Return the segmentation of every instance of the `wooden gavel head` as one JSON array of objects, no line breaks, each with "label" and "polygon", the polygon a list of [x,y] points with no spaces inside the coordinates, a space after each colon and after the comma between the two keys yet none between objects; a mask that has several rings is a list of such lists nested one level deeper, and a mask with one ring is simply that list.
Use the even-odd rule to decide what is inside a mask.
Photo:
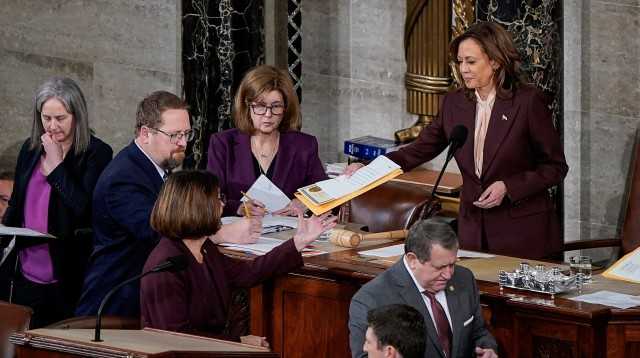
[{"label": "wooden gavel head", "polygon": [[362,240],[362,236],[359,234],[352,231],[347,230],[343,229],[332,229],[329,235],[329,242],[335,245],[344,247],[353,248],[358,246]]}]

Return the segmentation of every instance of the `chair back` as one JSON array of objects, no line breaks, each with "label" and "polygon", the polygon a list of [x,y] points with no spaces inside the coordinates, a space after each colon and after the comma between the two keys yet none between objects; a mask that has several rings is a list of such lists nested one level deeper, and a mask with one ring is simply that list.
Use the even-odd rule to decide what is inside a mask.
[{"label": "chair back", "polygon": [[627,200],[627,207],[621,235],[621,250],[623,255],[632,251],[640,246],[640,131],[636,131],[635,142],[632,156],[630,169],[631,169],[629,193]]},{"label": "chair back", "polygon": [[408,229],[415,221],[432,216],[440,209],[439,201],[431,197],[429,188],[421,185],[393,181],[389,181],[351,200],[350,207],[349,221],[355,223],[366,225],[369,232],[380,232],[393,230]]},{"label": "chair back", "polygon": [[24,306],[9,303],[4,301],[0,301],[0,357],[5,357],[9,358],[14,356],[14,349],[13,345],[9,343],[8,339],[11,334],[17,332],[22,332],[28,330],[30,322],[33,312],[31,308]]}]

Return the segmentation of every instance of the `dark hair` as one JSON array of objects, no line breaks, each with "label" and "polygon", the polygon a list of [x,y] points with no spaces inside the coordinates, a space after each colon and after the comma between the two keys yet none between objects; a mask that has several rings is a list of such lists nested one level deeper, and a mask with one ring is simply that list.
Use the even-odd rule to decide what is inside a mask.
[{"label": "dark hair", "polygon": [[15,175],[16,174],[12,171],[0,171],[0,180],[3,180],[14,181]]},{"label": "dark hair", "polygon": [[253,102],[262,95],[272,91],[279,91],[283,98],[286,109],[282,116],[282,120],[279,125],[278,130],[282,132],[293,130],[297,131],[301,128],[301,123],[299,107],[299,101],[291,80],[289,74],[285,71],[269,65],[261,65],[247,72],[243,78],[239,86],[235,96],[234,103],[233,116],[236,128],[247,134],[253,134],[255,130],[250,113],[250,103]]},{"label": "dark hair", "polygon": [[377,339],[378,349],[385,346],[392,346],[405,358],[424,358],[426,339],[426,329],[424,319],[421,313],[414,308],[404,304],[393,304],[375,308],[369,311],[367,315],[367,322],[369,327],[371,327]]},{"label": "dark hair", "polygon": [[208,171],[178,171],[169,176],[162,188],[153,208],[150,223],[152,228],[161,235],[170,239],[196,239],[216,233],[220,227],[220,219],[222,212],[222,206],[218,198],[219,186],[217,177]]},{"label": "dark hair", "polygon": [[408,233],[405,243],[405,253],[413,252],[421,263],[431,260],[431,248],[436,244],[448,250],[458,249],[458,240],[456,234],[448,223],[440,219],[432,218],[419,221],[412,225]]},{"label": "dark hair", "polygon": [[[461,42],[467,39],[473,39],[487,55],[489,59],[494,61],[499,65],[494,78],[496,82],[496,96],[500,98],[511,98],[515,90],[523,86],[526,82],[525,76],[521,68],[521,58],[513,42],[511,35],[501,26],[495,23],[489,22],[477,22],[468,28],[465,32],[454,39],[450,45],[450,55],[455,63],[458,64],[457,57],[458,49]],[[466,97],[475,102],[475,97],[474,90],[467,88],[463,81],[461,84],[465,91]],[[459,66],[456,66],[456,70],[459,71]]]},{"label": "dark hair", "polygon": [[91,136],[91,132],[88,121],[88,114],[86,100],[80,88],[74,80],[64,77],[55,77],[46,81],[38,88],[34,97],[33,106],[33,120],[30,141],[30,149],[36,149],[42,145],[41,136],[45,131],[42,122],[42,106],[49,100],[54,98],[60,101],[64,106],[66,111],[73,116],[73,124],[74,130],[72,147],[76,155],[83,153],[88,148]]},{"label": "dark hair", "polygon": [[136,116],[136,121],[135,134],[138,135],[141,127],[146,126],[150,128],[159,128],[162,124],[161,114],[167,110],[173,109],[188,110],[188,104],[183,100],[174,94],[166,91],[155,91],[143,99],[138,106]]}]

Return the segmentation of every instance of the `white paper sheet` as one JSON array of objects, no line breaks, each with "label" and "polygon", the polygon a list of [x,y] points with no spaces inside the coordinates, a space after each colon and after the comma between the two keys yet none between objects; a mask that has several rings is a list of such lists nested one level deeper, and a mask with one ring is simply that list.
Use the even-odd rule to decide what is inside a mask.
[{"label": "white paper sheet", "polygon": [[[279,188],[264,175],[261,174],[246,193],[250,197],[263,203],[269,212],[273,212],[282,209],[289,204],[290,200]],[[241,200],[245,201],[247,200],[244,196]]]},{"label": "white paper sheet", "polygon": [[606,305],[622,309],[625,309],[637,306],[640,306],[640,296],[635,296],[609,291],[602,290],[604,291],[599,291],[589,294],[578,296],[571,298],[573,300],[596,304]]},{"label": "white paper sheet", "polygon": [[341,176],[316,183],[317,186],[321,188],[324,193],[333,198],[336,199],[358,190],[366,186],[387,175],[395,170],[400,168],[400,166],[385,156],[379,156],[368,165],[355,172],[351,177]]},{"label": "white paper sheet", "polygon": [[19,236],[36,237],[51,238],[55,238],[55,236],[46,233],[42,233],[37,231],[25,228],[21,228],[4,226],[0,226],[0,235],[11,236]]},{"label": "white paper sheet", "polygon": [[[404,244],[399,244],[376,249],[359,252],[360,255],[367,256],[374,256],[378,257],[385,258],[403,255],[405,253],[404,248]],[[495,257],[494,255],[478,252],[463,250],[458,250],[457,257],[460,258],[490,258]]]},{"label": "white paper sheet", "polygon": [[[290,227],[294,229],[297,228],[298,221],[297,217],[282,216],[276,215],[265,215],[262,220],[263,232],[267,229],[272,228],[278,226],[286,226]],[[233,216],[229,217],[222,217],[221,220],[222,224],[225,225],[230,224],[242,219],[242,217]]]}]

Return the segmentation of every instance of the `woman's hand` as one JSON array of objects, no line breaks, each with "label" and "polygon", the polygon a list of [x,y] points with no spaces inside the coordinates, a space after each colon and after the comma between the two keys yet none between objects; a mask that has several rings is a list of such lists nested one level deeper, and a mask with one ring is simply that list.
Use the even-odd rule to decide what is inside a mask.
[{"label": "woman's hand", "polygon": [[490,185],[480,196],[476,202],[475,200],[472,204],[483,209],[487,209],[498,206],[501,204],[507,192],[507,189],[503,181],[497,181]]},{"label": "woman's hand", "polygon": [[306,209],[305,205],[296,198],[295,198],[290,201],[288,205],[282,209],[276,211],[272,213],[273,215],[292,216],[297,216],[299,212],[305,213],[304,212]]},{"label": "woman's hand", "polygon": [[267,211],[264,204],[259,201],[255,200],[245,200],[238,206],[237,213],[240,216],[246,216],[247,212],[253,217],[255,216],[260,217],[264,217]]},{"label": "woman's hand", "polygon": [[352,163],[347,166],[343,172],[342,175],[349,177],[355,173],[355,172],[365,166],[361,163]]},{"label": "woman's hand", "polygon": [[307,219],[303,218],[302,214],[298,214],[298,228],[293,238],[296,248],[300,253],[306,246],[318,238],[322,233],[335,227],[337,221],[337,217],[331,215],[331,211],[319,216],[313,216]]},{"label": "woman's hand", "polygon": [[266,338],[267,337],[261,337],[252,335],[248,335],[246,336],[242,336],[240,337],[241,343],[265,348],[270,348],[270,346]]},{"label": "woman's hand", "polygon": [[230,224],[222,225],[216,234],[211,237],[212,241],[217,244],[224,243],[251,244],[256,243],[262,232],[262,218],[257,216],[250,218],[243,218]]},{"label": "woman's hand", "polygon": [[41,141],[44,149],[44,154],[42,164],[42,170],[44,175],[47,176],[59,165],[63,162],[64,154],[62,144],[54,140],[49,133],[45,132],[41,137]]}]

